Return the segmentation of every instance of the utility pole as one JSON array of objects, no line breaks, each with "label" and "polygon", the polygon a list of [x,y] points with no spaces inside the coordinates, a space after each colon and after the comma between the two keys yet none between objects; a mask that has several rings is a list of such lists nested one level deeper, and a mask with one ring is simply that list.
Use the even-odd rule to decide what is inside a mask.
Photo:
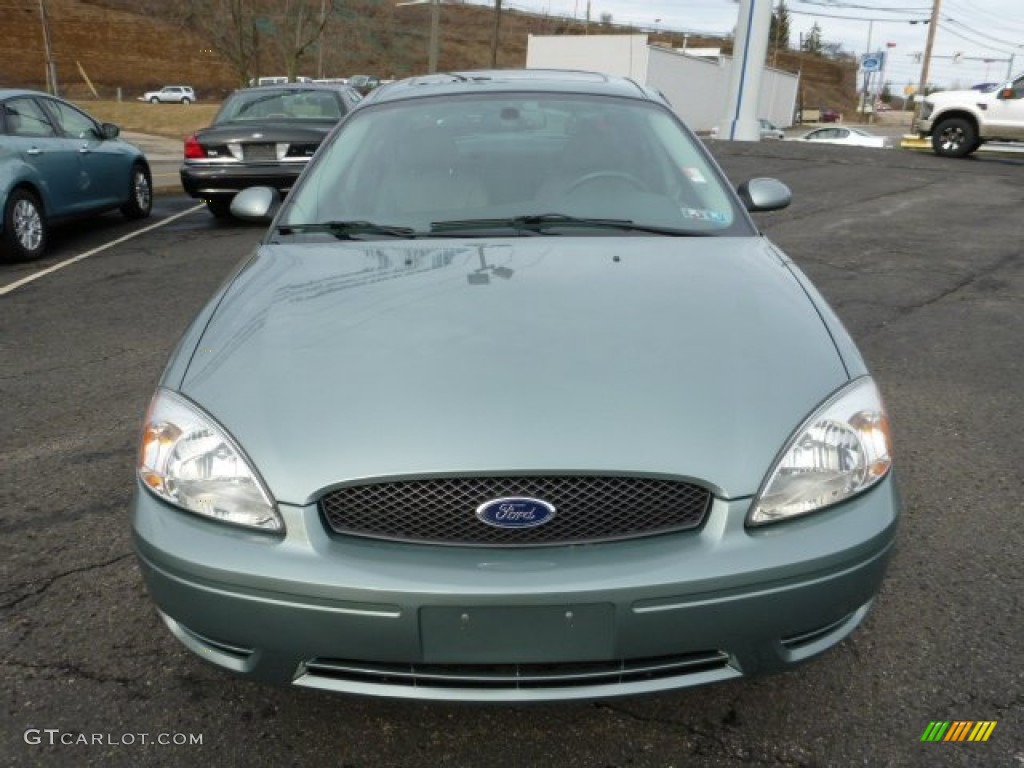
[{"label": "utility pole", "polygon": [[491,60],[490,65],[492,69],[497,69],[497,58],[500,36],[500,27],[502,11],[502,0],[495,0],[495,16],[492,41],[491,56]]},{"label": "utility pole", "polygon": [[429,73],[435,73],[437,70],[439,54],[440,3],[440,0],[431,0],[431,7],[430,48],[429,47],[428,70]]},{"label": "utility pole", "polygon": [[320,32],[317,43],[318,53],[318,64],[317,69],[319,78],[324,78],[323,55],[324,39],[323,30],[326,24],[326,12],[327,0],[321,0],[320,21]]},{"label": "utility pole", "polygon": [[428,60],[428,72],[433,73],[437,72],[439,45],[440,25],[440,0],[407,0],[404,2],[398,2],[395,6],[404,6],[430,4],[431,8],[430,30]]},{"label": "utility pole", "polygon": [[59,92],[57,80],[55,63],[53,59],[49,25],[44,0],[39,0],[39,9],[43,34],[46,63],[46,76],[47,90],[55,96],[59,96]]},{"label": "utility pole", "polygon": [[941,0],[933,0],[933,4],[926,44],[923,59],[921,79],[914,103],[915,105],[912,121],[912,128],[920,115],[921,107],[924,98],[930,72],[930,67],[936,31],[938,25]]}]

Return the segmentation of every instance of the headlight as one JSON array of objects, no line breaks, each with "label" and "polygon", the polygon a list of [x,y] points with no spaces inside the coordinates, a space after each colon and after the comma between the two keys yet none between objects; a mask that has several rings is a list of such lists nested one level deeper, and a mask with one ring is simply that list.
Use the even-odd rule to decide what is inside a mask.
[{"label": "headlight", "polygon": [[137,472],[143,484],[158,497],[188,511],[220,521],[270,531],[283,531],[283,524],[269,493],[240,448],[219,425],[188,401],[166,390],[158,390],[151,403],[145,421],[139,454]]},{"label": "headlight", "polygon": [[829,400],[796,431],[772,469],[755,501],[748,518],[749,525],[759,525],[799,516],[845,500],[871,487],[883,478],[891,468],[891,447],[889,423],[873,379],[865,377],[850,384]]}]

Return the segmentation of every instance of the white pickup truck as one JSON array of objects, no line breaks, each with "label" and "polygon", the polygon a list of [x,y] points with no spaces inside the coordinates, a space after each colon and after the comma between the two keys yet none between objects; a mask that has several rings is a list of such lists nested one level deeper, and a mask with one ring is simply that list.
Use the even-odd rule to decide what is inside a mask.
[{"label": "white pickup truck", "polygon": [[964,157],[978,149],[982,143],[990,141],[1024,141],[1024,74],[1015,78],[988,92],[980,92],[975,90],[938,92],[926,96],[916,128],[918,135],[923,138],[930,137],[935,154],[950,157]]}]

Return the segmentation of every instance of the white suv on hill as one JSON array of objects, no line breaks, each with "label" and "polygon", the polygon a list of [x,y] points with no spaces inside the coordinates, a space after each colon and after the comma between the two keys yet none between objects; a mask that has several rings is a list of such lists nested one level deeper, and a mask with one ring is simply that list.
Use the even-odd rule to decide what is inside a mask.
[{"label": "white suv on hill", "polygon": [[180,103],[186,105],[197,101],[193,88],[189,86],[184,86],[177,85],[173,86],[166,86],[157,91],[146,92],[139,100],[154,103]]}]

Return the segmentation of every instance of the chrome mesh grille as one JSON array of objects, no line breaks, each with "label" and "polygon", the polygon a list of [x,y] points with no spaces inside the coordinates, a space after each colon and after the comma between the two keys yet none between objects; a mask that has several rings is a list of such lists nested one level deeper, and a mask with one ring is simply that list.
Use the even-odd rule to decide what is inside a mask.
[{"label": "chrome mesh grille", "polygon": [[[712,502],[709,490],[692,483],[657,478],[626,476],[511,476],[439,478],[345,486],[322,497],[319,507],[329,528],[337,533],[385,539],[456,545],[513,546],[556,545],[638,537],[699,528]],[[553,520],[537,527],[512,529],[494,527],[479,520],[474,513],[481,504],[503,497],[528,497],[544,500],[557,508]]]}]

